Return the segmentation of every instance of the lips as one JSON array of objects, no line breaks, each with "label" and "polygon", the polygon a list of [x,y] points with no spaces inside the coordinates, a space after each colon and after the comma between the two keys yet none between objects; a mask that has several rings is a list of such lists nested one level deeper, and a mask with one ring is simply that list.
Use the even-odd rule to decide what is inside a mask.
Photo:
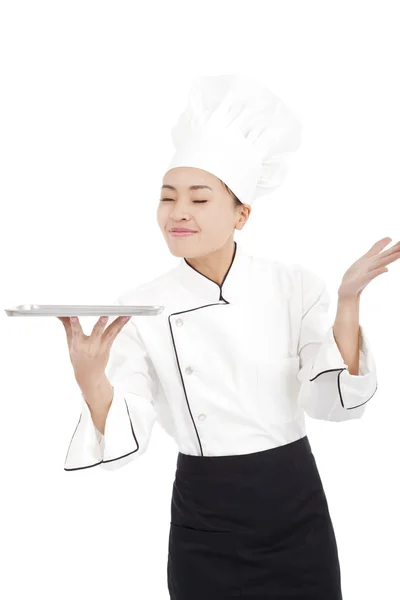
[{"label": "lips", "polygon": [[169,232],[172,237],[178,238],[182,238],[191,236],[196,234],[198,232],[191,230],[180,229],[176,230],[170,230]]},{"label": "lips", "polygon": [[175,228],[168,230],[172,233],[177,233],[184,232],[195,233],[195,231],[193,230],[182,228]]}]

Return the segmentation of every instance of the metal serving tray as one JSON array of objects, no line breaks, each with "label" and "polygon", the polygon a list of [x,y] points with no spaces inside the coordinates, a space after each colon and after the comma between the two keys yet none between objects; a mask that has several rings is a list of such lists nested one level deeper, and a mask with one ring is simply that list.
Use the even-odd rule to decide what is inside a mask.
[{"label": "metal serving tray", "polygon": [[159,314],[163,311],[165,307],[160,305],[132,305],[128,306],[114,305],[56,305],[22,304],[12,308],[5,309],[6,314],[11,317],[26,316],[30,317],[39,316],[54,316],[58,317],[63,316],[132,316],[136,315],[143,316],[151,316]]}]

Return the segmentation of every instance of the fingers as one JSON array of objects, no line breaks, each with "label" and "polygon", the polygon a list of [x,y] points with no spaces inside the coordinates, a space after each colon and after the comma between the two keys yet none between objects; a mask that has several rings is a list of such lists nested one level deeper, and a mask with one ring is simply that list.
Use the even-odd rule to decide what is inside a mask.
[{"label": "fingers", "polygon": [[378,253],[393,240],[389,237],[385,237],[373,244],[370,249],[366,252],[365,256],[372,256]]},{"label": "fingers", "polygon": [[63,324],[65,329],[69,347],[73,338],[77,336],[84,336],[82,328],[78,318],[76,316],[76,321],[72,321],[72,318],[67,316],[68,317],[57,317]]},{"label": "fingers", "polygon": [[371,263],[370,270],[374,269],[398,260],[400,256],[400,242],[398,242],[385,252],[381,252],[373,256],[369,259]]},{"label": "fingers", "polygon": [[95,324],[93,328],[91,336],[95,337],[101,337],[107,324],[108,320],[108,316],[101,316]]},{"label": "fingers", "polygon": [[378,268],[392,263],[400,258],[400,247],[397,251],[387,255],[381,257],[380,255],[379,260],[375,261],[374,268]]},{"label": "fingers", "polygon": [[[105,330],[108,320],[108,316],[103,316],[98,319],[93,328],[91,336],[98,338],[102,337],[108,339],[114,339],[131,317],[119,316],[110,324],[106,330]],[[77,336],[85,336],[78,318],[74,321],[69,317],[57,317],[63,324],[66,331],[69,346],[73,338]]]},{"label": "fingers", "polygon": [[66,334],[68,346],[69,348],[71,345],[72,337],[72,333],[70,323],[70,318],[68,317],[57,317],[62,323],[64,327]]},{"label": "fingers", "polygon": [[380,259],[383,258],[390,256],[394,253],[400,251],[400,241],[399,241],[386,251],[384,252],[382,252],[376,257]]},{"label": "fingers", "polygon": [[103,337],[109,340],[114,340],[117,335],[128,322],[131,318],[132,317],[119,316],[112,322],[106,330],[103,335]]},{"label": "fingers", "polygon": [[372,271],[371,270],[368,274],[369,280],[370,281],[376,277],[377,276],[383,273],[388,272],[388,269],[384,267],[382,268],[377,268]]},{"label": "fingers", "polygon": [[[83,331],[78,317],[66,317],[69,318],[71,331],[72,333],[72,337],[83,336],[85,335]],[[76,319],[75,321],[72,319]]]}]

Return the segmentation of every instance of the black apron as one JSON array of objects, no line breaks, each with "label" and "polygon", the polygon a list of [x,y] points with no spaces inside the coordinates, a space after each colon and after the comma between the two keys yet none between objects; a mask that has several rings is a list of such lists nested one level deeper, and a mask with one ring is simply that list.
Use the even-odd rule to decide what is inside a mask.
[{"label": "black apron", "polygon": [[176,474],[172,492],[167,572],[168,587],[171,600],[225,600],[237,598],[256,600],[281,600],[285,599],[312,600],[342,600],[340,567],[336,540],[325,494],[308,438],[306,436],[293,442],[274,448],[249,454],[220,456],[195,456],[178,453]]}]

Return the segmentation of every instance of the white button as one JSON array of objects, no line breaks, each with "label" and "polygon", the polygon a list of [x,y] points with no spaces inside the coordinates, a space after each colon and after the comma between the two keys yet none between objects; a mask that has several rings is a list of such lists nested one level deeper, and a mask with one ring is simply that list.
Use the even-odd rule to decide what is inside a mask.
[{"label": "white button", "polygon": [[185,373],[190,374],[193,372],[193,368],[189,366],[189,368],[188,366],[185,370]]},{"label": "white button", "polygon": [[204,420],[206,417],[206,415],[204,414],[199,414],[198,417],[199,420]]},{"label": "white button", "polygon": [[176,324],[177,326],[181,326],[183,323],[182,318],[181,320],[180,318],[176,320]]}]

